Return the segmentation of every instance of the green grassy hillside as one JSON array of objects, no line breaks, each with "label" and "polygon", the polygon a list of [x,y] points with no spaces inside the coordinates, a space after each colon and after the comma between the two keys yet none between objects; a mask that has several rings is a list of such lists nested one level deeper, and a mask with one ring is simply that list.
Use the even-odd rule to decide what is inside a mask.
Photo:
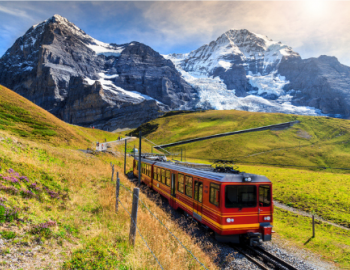
[{"label": "green grassy hillside", "polygon": [[[273,130],[236,135],[187,144],[166,149],[176,153],[181,147],[186,150],[187,161],[209,163],[214,159],[235,159],[241,171],[264,175],[272,181],[274,186],[274,199],[287,205],[306,211],[315,213],[323,218],[350,228],[350,218],[349,214],[350,200],[349,185],[350,175],[348,170],[323,169],[307,168],[291,168],[301,166],[319,166],[341,168],[350,168],[350,121],[323,117],[316,117],[236,111],[208,111],[204,112],[169,114],[145,124],[132,133],[137,133],[141,129],[147,138],[159,144],[163,144],[226,132],[240,130],[298,120],[301,122],[286,130]],[[283,239],[288,239],[301,248],[307,248],[321,255],[331,261],[340,263],[343,268],[348,269],[350,262],[350,235],[349,231],[318,222],[316,226],[317,235],[315,239],[311,238],[311,219],[293,214],[276,208],[274,227],[278,235]],[[280,165],[292,165],[282,169]],[[269,166],[265,164],[277,164],[277,166]]]},{"label": "green grassy hillside", "polygon": [[[154,269],[158,265],[138,234],[135,247],[129,246],[128,239],[130,218],[121,205],[118,214],[115,213],[115,178],[112,182],[110,162],[115,164],[121,178],[121,183],[131,190],[135,187],[122,173],[123,157],[120,152],[117,156],[106,153],[87,154],[78,150],[92,147],[94,141],[116,140],[119,135],[98,130],[69,125],[56,118],[49,113],[8,89],[0,86],[0,236],[2,242],[0,253],[0,269]],[[198,265],[188,253],[178,245],[160,223],[156,222],[144,207],[139,208],[138,224],[141,232],[151,248],[165,269],[199,269]],[[203,251],[200,243],[191,238],[177,223],[171,222],[170,214],[158,207],[157,203],[142,193],[140,197],[143,201],[168,228],[210,269],[216,269],[214,262],[215,252]],[[130,212],[132,197],[131,193],[121,189],[120,199]],[[123,148],[123,144],[116,146],[114,150],[121,152]],[[131,169],[132,159],[128,158],[127,170]],[[148,143],[143,141],[144,149],[150,150]],[[128,152],[133,145],[133,141],[129,146]]]},{"label": "green grassy hillside", "polygon": [[232,111],[209,111],[193,113],[185,113],[167,116],[152,121],[140,127],[149,139],[159,144],[169,143],[226,132],[240,130],[298,120],[301,122],[286,130],[272,130],[236,135],[192,143],[167,149],[175,152],[179,151],[181,147],[186,150],[187,157],[205,159],[233,159],[240,163],[263,163],[302,166],[350,167],[350,121],[348,120],[320,117],[301,116],[271,113],[256,113],[230,110]]}]

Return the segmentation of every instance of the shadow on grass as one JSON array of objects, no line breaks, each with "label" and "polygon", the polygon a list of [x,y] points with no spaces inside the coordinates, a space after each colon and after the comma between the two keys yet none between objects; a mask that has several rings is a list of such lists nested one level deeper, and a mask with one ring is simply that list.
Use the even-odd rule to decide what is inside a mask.
[{"label": "shadow on grass", "polygon": [[310,237],[304,244],[305,245],[307,245],[313,238],[314,237]]}]

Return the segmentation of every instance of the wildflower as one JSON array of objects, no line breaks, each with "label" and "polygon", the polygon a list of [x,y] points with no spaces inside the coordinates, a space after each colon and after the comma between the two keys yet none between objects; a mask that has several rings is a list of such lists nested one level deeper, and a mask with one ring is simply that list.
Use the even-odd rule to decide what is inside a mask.
[{"label": "wildflower", "polygon": [[19,180],[18,179],[14,177],[10,177],[10,181],[13,183],[19,183]]},{"label": "wildflower", "polygon": [[35,195],[34,194],[32,191],[24,189],[23,187],[21,190],[21,192],[24,197],[31,198]]},{"label": "wildflower", "polygon": [[26,180],[24,181],[29,182],[29,180],[27,176],[20,176],[19,179],[22,180]]},{"label": "wildflower", "polygon": [[2,190],[8,193],[12,194],[16,194],[18,193],[18,189],[12,186],[8,186],[10,187],[6,186],[0,185],[0,190]]},{"label": "wildflower", "polygon": [[8,168],[8,173],[14,173],[15,172],[11,167],[9,170]]}]

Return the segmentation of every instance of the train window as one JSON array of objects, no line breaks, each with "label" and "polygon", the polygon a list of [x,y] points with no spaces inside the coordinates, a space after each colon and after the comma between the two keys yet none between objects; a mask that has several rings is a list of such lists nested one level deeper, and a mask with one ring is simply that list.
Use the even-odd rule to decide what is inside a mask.
[{"label": "train window", "polygon": [[185,179],[185,189],[186,195],[192,198],[192,185],[193,185],[192,181],[192,177],[188,176],[186,176]]},{"label": "train window", "polygon": [[220,189],[220,185],[211,183],[210,186],[210,195],[209,199],[210,203],[215,204],[213,205],[219,206],[220,196],[220,192],[219,194]]},{"label": "train window", "polygon": [[256,192],[256,186],[240,185],[229,185],[231,186],[226,186],[225,197],[225,207],[228,208],[240,208],[251,207],[255,207],[257,203]]},{"label": "train window", "polygon": [[157,171],[158,173],[158,168],[156,167],[154,167],[154,179],[157,180],[158,180],[158,176]]},{"label": "train window", "polygon": [[170,186],[171,182],[171,174],[169,170],[166,170],[166,179],[165,184],[168,186]]},{"label": "train window", "polygon": [[161,169],[159,168],[157,168],[157,180],[160,181],[161,181],[161,175],[160,172],[161,174]]},{"label": "train window", "polygon": [[184,175],[180,174],[178,174],[178,191],[182,193],[184,193]]},{"label": "train window", "polygon": [[262,206],[270,206],[271,204],[271,187],[268,185],[260,185],[259,188],[259,205]]},{"label": "train window", "polygon": [[194,199],[200,202],[202,202],[203,196],[203,184],[204,183],[195,181],[195,188],[194,195]]},{"label": "train window", "polygon": [[165,183],[165,169],[162,169],[162,176],[161,181],[164,185]]}]

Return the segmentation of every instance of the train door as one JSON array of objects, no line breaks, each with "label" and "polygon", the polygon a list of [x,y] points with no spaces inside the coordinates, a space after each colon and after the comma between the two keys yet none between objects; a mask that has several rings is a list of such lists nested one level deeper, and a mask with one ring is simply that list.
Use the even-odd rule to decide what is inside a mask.
[{"label": "train door", "polygon": [[171,185],[170,194],[171,192],[170,201],[170,205],[174,208],[176,208],[176,176],[173,172],[171,175]]},{"label": "train door", "polygon": [[261,184],[263,185],[259,185],[258,197],[259,201],[259,211],[258,209],[259,215],[259,222],[261,223],[272,222],[272,206],[271,185],[265,184]]},{"label": "train door", "polygon": [[203,201],[203,182],[196,179],[195,178],[194,185],[194,190],[193,213],[193,217],[200,221],[202,220],[202,211],[203,205],[202,207]]}]

